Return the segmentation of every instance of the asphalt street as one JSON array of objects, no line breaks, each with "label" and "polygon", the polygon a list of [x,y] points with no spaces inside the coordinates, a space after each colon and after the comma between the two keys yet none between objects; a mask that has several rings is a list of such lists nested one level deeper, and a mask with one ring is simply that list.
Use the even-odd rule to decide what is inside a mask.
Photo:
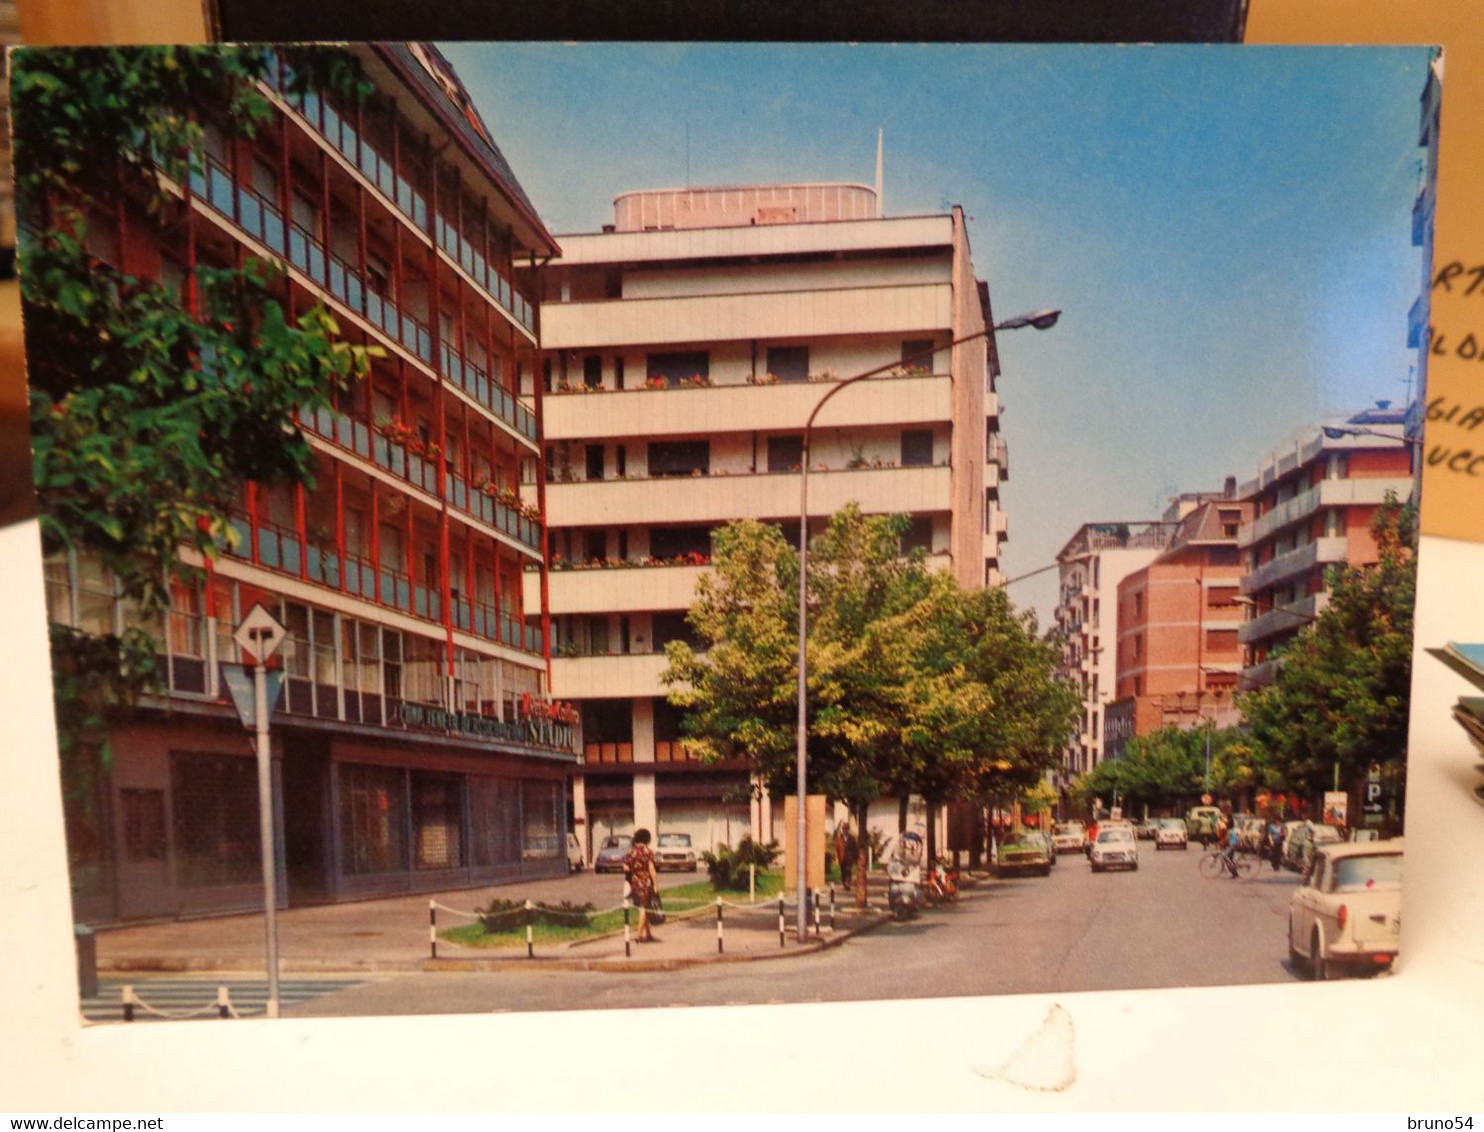
[{"label": "asphalt street", "polygon": [[1050,877],[1012,878],[984,883],[950,906],[931,910],[914,922],[886,924],[824,953],[779,962],[730,964],[641,973],[551,971],[443,972],[381,976],[286,1007],[285,1016],[391,1015],[832,1001],[1286,982],[1304,976],[1288,965],[1285,938],[1288,898],[1300,879],[1293,873],[1274,873],[1266,864],[1253,880],[1205,880],[1196,871],[1201,850],[1157,852],[1144,841],[1139,870],[1093,874],[1081,854],[1064,855]]}]

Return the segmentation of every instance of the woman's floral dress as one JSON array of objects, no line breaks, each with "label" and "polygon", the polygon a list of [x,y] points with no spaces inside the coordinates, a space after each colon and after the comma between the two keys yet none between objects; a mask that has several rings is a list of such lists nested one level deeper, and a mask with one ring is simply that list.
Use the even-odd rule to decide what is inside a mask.
[{"label": "woman's floral dress", "polygon": [[625,858],[624,865],[629,879],[633,901],[636,907],[645,908],[650,906],[654,894],[653,853],[648,844],[635,844]]}]

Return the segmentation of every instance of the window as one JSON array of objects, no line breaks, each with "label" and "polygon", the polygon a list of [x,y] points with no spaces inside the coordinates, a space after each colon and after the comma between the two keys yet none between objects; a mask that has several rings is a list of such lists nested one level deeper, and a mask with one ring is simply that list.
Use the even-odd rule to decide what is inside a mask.
[{"label": "window", "polygon": [[791,346],[789,347],[769,347],[767,351],[767,373],[773,375],[781,382],[807,382],[809,365],[809,351],[807,346]]},{"label": "window", "polygon": [[1237,547],[1233,546],[1229,547],[1219,546],[1210,548],[1207,561],[1212,566],[1237,566],[1240,561],[1240,553]]},{"label": "window", "polygon": [[1143,615],[1143,593],[1135,593],[1133,596],[1133,610],[1135,618]]},{"label": "window", "polygon": [[697,554],[709,557],[712,549],[710,528],[703,526],[654,527],[650,533],[650,555],[655,558],[672,558],[683,555]]},{"label": "window", "polygon": [[583,557],[585,561],[607,562],[607,530],[588,530],[583,533]]},{"label": "window", "polygon": [[681,476],[709,474],[709,441],[701,440],[686,441],[652,442],[647,445],[649,475],[654,476]]},{"label": "window", "polygon": [[934,343],[930,338],[919,340],[903,340],[901,350],[901,358],[903,366],[932,372],[934,364],[932,354],[935,348]]},{"label": "window", "polygon": [[621,357],[615,357],[614,362],[614,375],[615,389],[620,391],[625,389],[625,382],[624,359]]},{"label": "window", "polygon": [[1205,648],[1208,653],[1236,653],[1238,646],[1238,635],[1235,629],[1227,630],[1208,629],[1205,636]]},{"label": "window", "polygon": [[932,550],[932,519],[926,516],[912,516],[908,530],[901,539],[901,551],[905,554],[918,550],[931,554]]},{"label": "window", "polygon": [[179,885],[186,888],[225,884],[246,884],[261,879],[256,763],[249,757],[171,752],[170,761],[176,874]]},{"label": "window", "polygon": [[586,445],[585,450],[585,471],[586,479],[590,481],[601,481],[604,477],[604,461],[605,449],[603,445]]},{"label": "window", "polygon": [[1222,526],[1223,537],[1230,538],[1236,538],[1240,522],[1240,511],[1221,509],[1219,513],[1219,519]]},{"label": "window", "polygon": [[682,641],[694,648],[699,646],[699,640],[688,621],[686,612],[665,612],[653,614],[651,618],[654,652],[662,651],[665,645],[673,641]]},{"label": "window", "polygon": [[709,353],[705,351],[694,351],[647,355],[647,379],[661,379],[672,388],[685,380],[696,377],[709,379]]},{"label": "window", "polygon": [[771,473],[798,471],[802,461],[802,436],[779,436],[767,438],[767,471]]},{"label": "window", "polygon": [[931,466],[933,462],[933,434],[931,430],[904,430],[901,435],[901,467],[916,467]]},{"label": "window", "polygon": [[1208,608],[1226,608],[1236,605],[1237,587],[1225,586],[1213,586],[1207,589],[1206,602]]},{"label": "window", "polygon": [[584,385],[591,390],[601,387],[602,381],[602,358],[597,355],[586,355],[583,362],[584,370]]}]

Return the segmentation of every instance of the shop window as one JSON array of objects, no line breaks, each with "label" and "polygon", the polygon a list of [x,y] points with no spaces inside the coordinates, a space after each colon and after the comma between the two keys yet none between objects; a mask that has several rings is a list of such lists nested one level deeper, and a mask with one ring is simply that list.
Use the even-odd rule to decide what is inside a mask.
[{"label": "shop window", "polygon": [[446,869],[462,867],[463,790],[461,776],[414,771],[410,775],[411,806],[414,847],[414,868],[419,869]]},{"label": "shop window", "polygon": [[809,350],[807,346],[789,346],[787,347],[768,347],[766,358],[766,372],[775,377],[781,382],[807,382],[809,367]]},{"label": "shop window", "polygon": [[166,856],[165,798],[163,789],[125,789],[120,791],[125,859],[132,862],[163,861]]},{"label": "shop window", "polygon": [[250,757],[170,752],[171,792],[176,881],[184,888],[251,883],[261,879],[261,867],[256,762]]},{"label": "shop window", "polygon": [[404,871],[407,867],[406,848],[406,773],[402,769],[344,764],[338,767],[341,835],[341,855],[344,871],[352,876]]},{"label": "shop window", "polygon": [[468,778],[470,822],[470,863],[476,867],[517,864],[521,857],[520,812],[521,808],[520,783],[514,779],[477,776]]},{"label": "shop window", "polygon": [[522,860],[551,860],[561,855],[561,792],[559,783],[547,781],[527,780],[521,783]]}]

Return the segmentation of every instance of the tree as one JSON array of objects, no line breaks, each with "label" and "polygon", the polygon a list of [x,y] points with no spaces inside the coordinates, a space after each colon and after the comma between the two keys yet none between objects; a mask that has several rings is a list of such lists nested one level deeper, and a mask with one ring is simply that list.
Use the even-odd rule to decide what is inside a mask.
[{"label": "tree", "polygon": [[1267,785],[1316,795],[1337,781],[1350,785],[1372,765],[1395,769],[1405,760],[1411,669],[1413,615],[1416,587],[1413,513],[1388,497],[1370,526],[1377,549],[1377,563],[1331,572],[1329,603],[1310,628],[1299,633],[1279,654],[1282,660],[1273,683],[1238,700],[1248,721],[1253,744],[1267,767]]},{"label": "tree", "polygon": [[[295,411],[326,405],[332,389],[366,374],[374,350],[341,341],[335,319],[318,303],[291,318],[281,305],[282,265],[248,258],[234,264],[200,264],[176,286],[125,274],[105,247],[121,235],[124,217],[184,246],[188,206],[177,189],[199,165],[204,119],[223,124],[228,135],[251,137],[271,116],[271,104],[256,85],[278,62],[267,48],[165,48],[22,51],[12,59],[12,93],[21,247],[20,267],[31,399],[34,477],[45,554],[77,553],[106,567],[139,621],[121,635],[93,636],[58,626],[51,637],[62,759],[91,748],[106,769],[109,715],[151,687],[154,644],[147,627],[168,604],[171,580],[190,575],[190,554],[210,558],[230,535],[225,519],[247,481],[311,484],[312,449],[293,421]],[[290,91],[326,85],[349,99],[370,91],[345,52],[313,48],[292,50]]]},{"label": "tree", "polygon": [[[901,517],[866,516],[852,504],[835,517],[810,550],[811,629],[808,644],[808,775],[812,787],[848,803],[862,831],[866,807],[884,793],[922,794],[932,806],[956,797],[981,797],[989,777],[1020,790],[1035,783],[1062,744],[1077,710],[1074,694],[1054,678],[1056,650],[1036,638],[1033,618],[1014,613],[1003,591],[963,591],[948,574],[928,574],[923,557],[899,552],[905,524]],[[746,520],[718,532],[713,575],[701,580],[689,618],[702,640],[700,652],[678,642],[668,647],[671,701],[689,709],[685,727],[704,759],[743,755],[773,791],[790,792],[795,774],[797,710],[797,557],[774,528]],[[864,841],[855,897],[865,901]]]},{"label": "tree", "polygon": [[1255,752],[1248,736],[1240,729],[1203,726],[1187,729],[1168,726],[1151,733],[1130,738],[1119,758],[1106,760],[1078,780],[1075,792],[1085,805],[1097,797],[1109,802],[1116,797],[1125,805],[1170,808],[1185,804],[1207,791],[1220,796],[1255,783],[1257,775],[1254,766]]}]

